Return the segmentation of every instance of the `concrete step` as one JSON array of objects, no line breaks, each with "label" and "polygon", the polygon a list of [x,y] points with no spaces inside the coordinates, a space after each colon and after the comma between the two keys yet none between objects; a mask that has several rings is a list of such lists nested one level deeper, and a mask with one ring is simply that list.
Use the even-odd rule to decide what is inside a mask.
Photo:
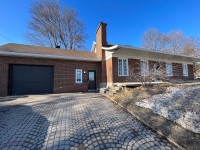
[{"label": "concrete step", "polygon": [[117,91],[117,92],[122,90],[122,87],[114,86],[112,87],[110,88]]},{"label": "concrete step", "polygon": [[107,90],[108,92],[108,89],[106,88],[101,88],[100,91],[101,94],[105,94]]},{"label": "concrete step", "polygon": [[113,93],[116,94],[118,92],[115,90],[109,90]]},{"label": "concrete step", "polygon": [[100,92],[101,94],[105,94],[109,96],[112,96],[118,92],[120,92],[122,89],[122,87],[115,86],[111,86],[113,87],[105,88],[100,89]]},{"label": "concrete step", "polygon": [[109,96],[113,96],[114,94],[114,93],[110,91],[106,91],[106,94]]},{"label": "concrete step", "polygon": [[116,94],[116,93],[120,91],[121,90],[112,89],[108,90],[110,91]]}]

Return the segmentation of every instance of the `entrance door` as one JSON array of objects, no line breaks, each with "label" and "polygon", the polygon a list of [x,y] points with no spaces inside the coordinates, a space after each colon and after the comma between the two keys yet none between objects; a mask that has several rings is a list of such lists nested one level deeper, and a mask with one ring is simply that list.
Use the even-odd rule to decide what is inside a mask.
[{"label": "entrance door", "polygon": [[96,90],[96,71],[92,70],[90,71],[88,71],[88,79],[89,77],[88,81],[89,79],[88,90]]}]

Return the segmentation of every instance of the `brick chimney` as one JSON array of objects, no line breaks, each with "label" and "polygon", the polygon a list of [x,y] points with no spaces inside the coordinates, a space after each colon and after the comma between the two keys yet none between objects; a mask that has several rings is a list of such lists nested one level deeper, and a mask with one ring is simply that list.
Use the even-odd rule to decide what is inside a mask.
[{"label": "brick chimney", "polygon": [[107,24],[102,22],[101,21],[96,32],[96,52],[98,57],[102,59],[101,66],[101,73],[100,88],[103,87],[105,87],[107,84],[106,66],[105,52],[106,51],[102,49],[102,46],[106,46],[107,45],[107,41],[106,28]]},{"label": "brick chimney", "polygon": [[97,54],[101,59],[103,54],[102,50],[102,46],[106,46],[107,45],[107,41],[106,28],[107,24],[102,22],[101,21],[96,32],[96,42]]}]

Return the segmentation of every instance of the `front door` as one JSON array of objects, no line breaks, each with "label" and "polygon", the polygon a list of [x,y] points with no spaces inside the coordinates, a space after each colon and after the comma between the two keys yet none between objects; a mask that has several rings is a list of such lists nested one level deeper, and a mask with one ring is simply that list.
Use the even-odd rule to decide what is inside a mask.
[{"label": "front door", "polygon": [[88,86],[88,90],[96,90],[96,71],[90,70],[92,71],[88,71],[88,78],[89,82]]}]

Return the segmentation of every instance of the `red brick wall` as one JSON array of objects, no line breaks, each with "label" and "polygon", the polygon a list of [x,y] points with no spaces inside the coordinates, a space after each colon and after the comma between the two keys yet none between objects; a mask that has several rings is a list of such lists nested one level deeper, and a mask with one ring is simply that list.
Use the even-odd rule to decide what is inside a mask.
[{"label": "red brick wall", "polygon": [[195,79],[196,78],[200,78],[200,64],[195,63],[194,72]]},{"label": "red brick wall", "polygon": [[[156,64],[160,64],[159,70],[160,69],[166,71],[166,62],[160,62],[158,63],[159,62],[149,60],[148,63],[149,61],[149,67],[150,71],[152,71],[153,73],[154,69],[154,65],[156,62]],[[165,71],[165,73],[166,73],[166,72]]]},{"label": "red brick wall", "polygon": [[83,79],[88,79],[88,70],[96,70],[96,84],[97,88],[99,88],[100,72],[100,63],[96,62],[88,62],[78,61],[58,60],[43,59],[35,58],[30,58],[10,57],[0,57],[0,96],[4,96],[8,95],[9,68],[9,64],[17,64],[38,65],[53,65],[54,67],[54,93],[76,92],[81,91],[87,91],[88,89],[88,83],[86,82],[79,84],[75,83],[75,69],[82,69],[84,73],[85,70],[86,74],[83,73]]},{"label": "red brick wall", "polygon": [[106,67],[105,52],[106,51],[102,49],[102,46],[106,46],[107,42],[106,32],[106,28],[107,24],[101,22],[96,32],[96,44],[97,56],[100,58],[102,58],[101,67],[101,82],[104,83],[102,82],[107,82]]},{"label": "red brick wall", "polygon": [[107,60],[106,61],[107,77],[107,82],[109,83],[113,83],[113,70],[112,61],[112,57]]},{"label": "red brick wall", "polygon": [[188,80],[193,80],[194,78],[193,65],[192,64],[188,64],[188,76],[183,76],[183,67],[181,63],[172,63],[173,76],[172,77],[168,77],[174,79],[179,79],[187,81]]},{"label": "red brick wall", "polygon": [[193,64],[188,64],[188,77],[183,77],[186,79],[190,78],[188,79],[192,80],[194,79],[194,68]]},{"label": "red brick wall", "polygon": [[140,75],[140,60],[136,59],[128,59],[128,60],[129,76],[118,76],[118,58],[114,57],[113,58],[113,82],[126,82],[137,81],[137,78],[135,78],[139,73]]},{"label": "red brick wall", "polygon": [[107,77],[106,66],[105,53],[104,51],[101,63],[101,69],[100,67],[101,71],[101,83],[103,83],[107,82]]},{"label": "red brick wall", "polygon": [[182,64],[178,63],[172,63],[173,75],[173,77],[178,78],[183,76],[183,69]]},{"label": "red brick wall", "polygon": [[[130,76],[118,76],[118,58],[114,57],[112,58],[113,70],[113,82],[134,82],[132,81],[138,82],[141,80],[138,78],[137,77],[141,75],[140,62],[140,60],[138,59],[128,59],[129,75]],[[193,80],[194,78],[193,65],[188,65],[188,77],[184,77],[183,75],[183,71],[182,64],[178,63],[172,63],[173,75],[173,77],[168,77],[171,78],[177,79],[178,78],[184,80]],[[149,69],[153,71],[155,61],[149,61]],[[166,70],[166,63],[162,62],[162,65],[161,65],[164,70]]]}]

